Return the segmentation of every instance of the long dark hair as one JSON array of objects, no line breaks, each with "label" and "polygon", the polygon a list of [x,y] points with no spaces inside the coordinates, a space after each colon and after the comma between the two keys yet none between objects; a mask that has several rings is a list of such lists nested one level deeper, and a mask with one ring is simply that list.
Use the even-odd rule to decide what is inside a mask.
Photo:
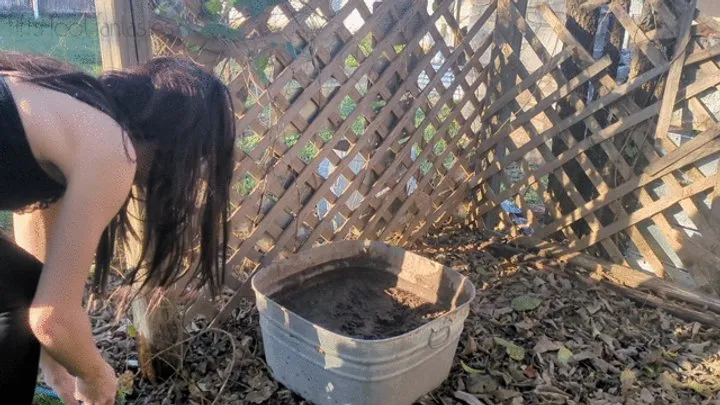
[{"label": "long dark hair", "polygon": [[[137,281],[140,268],[144,265],[142,286],[168,287],[190,272],[190,287],[198,289],[207,285],[215,295],[224,281],[229,233],[229,193],[234,166],[233,151],[236,133],[232,98],[226,86],[218,79],[188,59],[175,57],[156,57],[142,65],[119,71],[109,71],[95,77],[65,62],[42,55],[0,52],[0,70],[16,72],[27,81],[66,93],[99,109],[114,119],[135,144],[142,144],[152,149],[152,161],[146,182],[137,186],[143,191],[140,203],[144,211],[140,260],[124,276],[128,284]],[[136,234],[129,217],[127,208],[131,199],[139,196],[130,194],[124,206],[103,232],[96,251],[93,290],[101,295],[105,291],[117,243],[125,243]]]}]

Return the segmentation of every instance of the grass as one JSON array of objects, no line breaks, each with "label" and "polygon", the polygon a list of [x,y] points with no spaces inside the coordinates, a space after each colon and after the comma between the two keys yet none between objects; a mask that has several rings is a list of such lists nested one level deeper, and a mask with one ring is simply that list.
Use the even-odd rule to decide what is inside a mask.
[{"label": "grass", "polygon": [[12,230],[12,212],[0,211],[0,229],[9,232]]},{"label": "grass", "polygon": [[25,14],[21,15],[17,15],[0,17],[0,49],[45,54],[71,63],[88,72],[96,74],[101,71],[101,56],[99,46],[97,19],[93,16],[46,16],[36,20],[30,15]]},{"label": "grass", "polygon": [[63,402],[61,400],[55,399],[46,395],[42,394],[35,394],[32,405],[63,405]]}]

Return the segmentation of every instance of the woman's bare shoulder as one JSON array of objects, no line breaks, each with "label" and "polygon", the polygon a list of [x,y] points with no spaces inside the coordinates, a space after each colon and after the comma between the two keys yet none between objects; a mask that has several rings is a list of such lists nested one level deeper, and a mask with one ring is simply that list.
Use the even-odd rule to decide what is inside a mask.
[{"label": "woman's bare shoulder", "polygon": [[79,167],[91,164],[94,159],[100,158],[117,162],[124,166],[123,160],[134,168],[135,152],[133,146],[127,137],[123,135],[120,127],[112,118],[95,108],[67,94],[13,78],[9,78],[10,86],[32,151],[35,157],[41,164],[48,163],[60,170],[65,178],[69,178],[72,171]]}]

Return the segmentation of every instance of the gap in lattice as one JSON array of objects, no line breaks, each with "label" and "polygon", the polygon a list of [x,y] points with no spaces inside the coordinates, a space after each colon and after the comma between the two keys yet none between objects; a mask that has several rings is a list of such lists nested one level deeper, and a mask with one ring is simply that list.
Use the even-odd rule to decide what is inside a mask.
[{"label": "gap in lattice", "polygon": [[316,31],[322,29],[328,23],[328,19],[319,8],[313,10],[310,14],[305,20],[305,24],[310,31]]}]

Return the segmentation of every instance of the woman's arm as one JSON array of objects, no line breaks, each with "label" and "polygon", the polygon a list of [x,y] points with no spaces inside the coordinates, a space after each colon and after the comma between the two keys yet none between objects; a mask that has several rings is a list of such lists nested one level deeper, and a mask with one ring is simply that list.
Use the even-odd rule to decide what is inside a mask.
[{"label": "woman's arm", "polygon": [[[49,235],[52,229],[58,213],[57,205],[53,205],[43,210],[36,210],[28,213],[16,214],[13,215],[13,230],[15,243],[43,263],[46,259],[46,252]],[[41,355],[41,363],[48,363],[53,360],[43,349]]]},{"label": "woman's arm", "polygon": [[[14,214],[13,226],[15,241],[19,246],[44,263],[48,239],[57,215],[57,205],[52,205],[46,209],[33,211],[29,213]],[[76,385],[75,379],[70,375],[66,369],[46,352],[44,348],[41,348],[40,361],[40,367],[44,375],[44,380],[61,398],[66,404],[75,402],[74,394]]]},{"label": "woman's arm", "polygon": [[52,228],[47,230],[44,266],[30,311],[30,326],[46,352],[72,374],[83,379],[90,379],[107,371],[107,365],[96,348],[89,319],[81,304],[84,290],[101,234],[128,197],[135,174],[135,153],[132,145],[127,143],[118,125],[96,109],[78,102],[70,97],[38,88],[31,88],[20,85],[16,94],[33,154],[40,160],[53,163],[62,173],[67,185],[63,198],[55,204]]},{"label": "woman's arm", "polygon": [[[30,324],[36,336],[47,353],[61,364],[74,376],[89,378],[101,372],[105,364],[93,340],[89,319],[81,304],[84,290],[99,238],[106,225],[119,209],[128,193],[121,194],[116,190],[129,190],[132,178],[117,173],[118,169],[105,160],[94,160],[95,166],[87,167],[84,172],[75,172],[69,179],[66,194],[58,204],[54,227],[49,233],[46,259],[36,294],[30,309]],[[115,164],[122,165],[122,161]]]}]

